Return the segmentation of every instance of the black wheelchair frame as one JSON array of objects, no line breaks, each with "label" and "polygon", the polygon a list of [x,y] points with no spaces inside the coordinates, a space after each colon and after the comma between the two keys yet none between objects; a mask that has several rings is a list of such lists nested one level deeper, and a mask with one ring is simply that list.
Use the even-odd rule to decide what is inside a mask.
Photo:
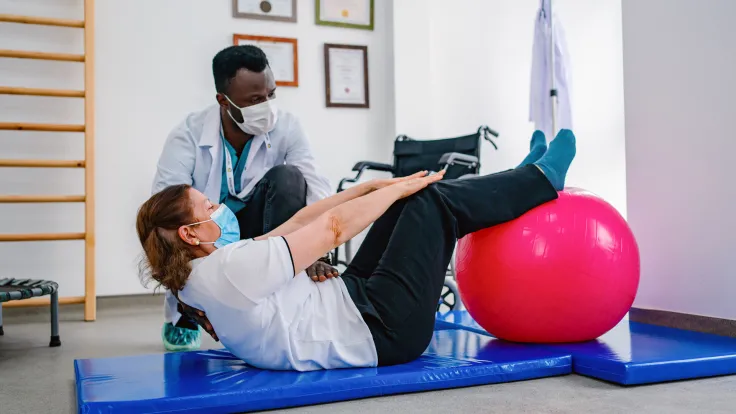
[{"label": "black wheelchair frame", "polygon": [[[482,124],[475,133],[469,135],[451,138],[423,140],[411,138],[400,134],[394,141],[393,164],[389,164],[370,161],[358,161],[351,170],[356,173],[354,177],[346,177],[341,180],[337,188],[337,192],[344,191],[346,184],[358,183],[365,171],[369,170],[389,173],[394,177],[403,177],[425,170],[436,172],[442,170],[446,171],[444,179],[457,179],[479,174],[481,165],[480,160],[480,152],[482,140],[490,142],[494,148],[498,148],[492,137],[498,138],[499,133]],[[462,305],[454,278],[454,263],[451,262],[440,305],[444,304],[451,309],[461,309]],[[340,247],[336,248],[332,253],[331,261],[333,266],[341,265],[348,266],[352,258],[351,240],[345,243],[345,260],[339,260]],[[452,303],[448,303],[450,296],[454,297]]]}]

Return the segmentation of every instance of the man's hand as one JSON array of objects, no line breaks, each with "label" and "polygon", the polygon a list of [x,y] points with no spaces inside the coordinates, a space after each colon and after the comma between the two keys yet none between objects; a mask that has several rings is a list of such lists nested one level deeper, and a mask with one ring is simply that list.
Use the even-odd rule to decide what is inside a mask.
[{"label": "man's hand", "polygon": [[322,261],[317,261],[306,269],[307,274],[313,281],[318,282],[323,282],[331,278],[339,276],[339,272],[334,268],[330,265]]},{"label": "man's hand", "polygon": [[219,342],[219,339],[207,317],[204,311],[194,308],[189,306],[181,302],[179,302],[182,312],[193,320],[209,334],[214,340]]}]

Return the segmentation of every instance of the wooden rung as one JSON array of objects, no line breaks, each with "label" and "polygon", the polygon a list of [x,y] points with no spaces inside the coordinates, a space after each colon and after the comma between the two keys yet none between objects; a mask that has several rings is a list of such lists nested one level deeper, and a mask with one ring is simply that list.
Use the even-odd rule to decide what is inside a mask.
[{"label": "wooden rung", "polygon": [[75,202],[85,202],[85,195],[0,195],[0,203],[52,203]]},{"label": "wooden rung", "polygon": [[85,98],[85,91],[69,90],[43,89],[33,88],[11,87],[6,87],[0,86],[0,94],[5,95],[15,95],[38,96],[61,97],[70,97]]},{"label": "wooden rung", "polygon": [[0,130],[36,131],[66,132],[85,132],[85,125],[54,124],[18,123],[0,123]]},{"label": "wooden rung", "polygon": [[23,168],[27,167],[38,168],[85,168],[85,160],[26,160],[0,159],[0,167],[18,167]]},{"label": "wooden rung", "polygon": [[75,20],[39,17],[14,15],[0,14],[0,22],[2,22],[42,25],[66,27],[85,28],[85,22],[80,20]]},{"label": "wooden rung", "polygon": [[11,58],[32,59],[61,61],[84,62],[86,56],[77,54],[50,53],[48,52],[24,51],[8,50],[0,49],[0,57]]},{"label": "wooden rung", "polygon": [[[29,307],[50,306],[50,296],[45,296],[43,297],[39,297],[22,300],[15,300],[1,303],[3,308],[22,308]],[[83,297],[59,297],[59,305],[82,304],[85,302],[85,298]]]},{"label": "wooden rung", "polygon": [[41,233],[37,234],[0,234],[0,242],[15,242],[38,241],[51,241],[74,240],[81,240],[85,239],[85,233]]}]

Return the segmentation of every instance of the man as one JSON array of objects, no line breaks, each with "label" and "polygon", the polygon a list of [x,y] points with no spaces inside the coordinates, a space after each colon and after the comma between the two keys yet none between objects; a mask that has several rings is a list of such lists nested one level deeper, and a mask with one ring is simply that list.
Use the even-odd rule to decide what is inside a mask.
[{"label": "man", "polygon": [[[153,187],[154,193],[175,184],[189,184],[209,197],[213,202],[226,204],[235,214],[239,222],[241,239],[252,238],[266,233],[283,223],[305,206],[328,196],[332,191],[328,180],[318,173],[305,135],[297,119],[287,112],[278,110],[275,104],[276,83],[264,52],[255,46],[231,46],[219,52],[213,59],[213,74],[215,83],[217,104],[190,115],[169,134],[159,161]],[[192,317],[181,314],[175,297],[167,290],[165,308],[165,323],[162,330],[162,339],[167,350],[174,351],[199,349],[201,339],[197,324]],[[336,275],[336,270],[321,261],[309,268],[310,276]]]}]

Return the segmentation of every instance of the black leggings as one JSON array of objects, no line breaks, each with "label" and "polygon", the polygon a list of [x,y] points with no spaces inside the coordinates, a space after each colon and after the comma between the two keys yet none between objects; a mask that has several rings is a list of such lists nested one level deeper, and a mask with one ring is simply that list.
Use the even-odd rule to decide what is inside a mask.
[{"label": "black leggings", "polygon": [[397,202],[375,222],[350,265],[342,276],[353,300],[360,311],[373,336],[380,366],[391,365],[409,362],[419,357],[430,343],[434,328],[436,310],[447,270],[457,239],[473,232],[515,219],[533,208],[557,198],[557,193],[541,171],[532,165],[495,174],[458,180],[441,181],[412,196]]}]

